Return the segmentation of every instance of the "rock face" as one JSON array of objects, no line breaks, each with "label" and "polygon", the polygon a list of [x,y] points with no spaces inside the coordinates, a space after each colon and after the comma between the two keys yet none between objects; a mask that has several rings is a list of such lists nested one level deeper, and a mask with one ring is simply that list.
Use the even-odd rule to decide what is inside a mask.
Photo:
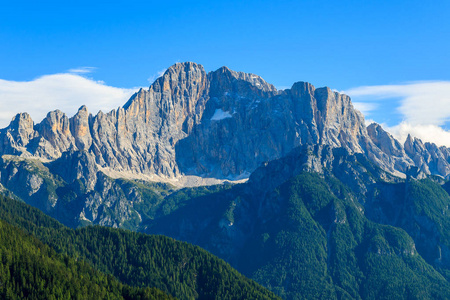
[{"label": "rock face", "polygon": [[[147,221],[152,213],[149,208],[155,207],[161,200],[162,196],[152,191],[156,188],[131,181],[110,178],[100,171],[94,157],[86,151],[67,151],[57,160],[47,163],[34,159],[26,159],[15,156],[5,155],[0,159],[0,192],[23,200],[27,203],[40,209],[68,226],[75,227],[91,224],[97,224],[106,226],[127,228],[136,230],[142,222]],[[165,184],[159,184],[158,189],[167,193],[171,191]],[[144,218],[139,214],[145,214]]]},{"label": "rock face", "polygon": [[[7,128],[0,130],[0,154],[4,157],[0,165],[1,185],[26,201],[47,211],[58,211],[56,203],[63,197],[65,188],[72,190],[77,200],[72,204],[78,215],[91,222],[119,226],[131,218],[136,220],[140,218],[129,202],[136,198],[116,185],[108,183],[115,181],[107,176],[141,178],[156,181],[187,179],[182,175],[194,175],[212,179],[244,179],[265,162],[284,157],[298,147],[309,147],[321,153],[320,157],[309,156],[305,163],[310,170],[321,172],[333,164],[324,151],[341,148],[351,154],[363,155],[382,169],[398,176],[424,177],[428,173],[450,178],[450,150],[409,137],[403,146],[376,123],[366,127],[363,115],[353,108],[349,97],[326,88],[316,88],[309,83],[297,82],[289,89],[280,91],[257,75],[233,71],[225,67],[209,73],[200,65],[188,62],[174,64],[146,90],[141,89],[122,107],[107,113],[100,112],[93,117],[83,105],[72,118],[57,110],[49,113],[41,123],[35,124],[27,113],[17,114]],[[106,220],[110,207],[117,207],[120,220]]]},{"label": "rock face", "polygon": [[[263,162],[282,157],[299,145],[318,144],[344,148],[353,153],[364,153],[389,172],[406,172],[409,166],[416,165],[425,171],[447,176],[450,171],[445,160],[449,151],[430,146],[425,150],[419,147],[406,150],[377,124],[366,128],[363,116],[353,108],[349,97],[332,91],[328,88],[316,88],[309,83],[297,82],[289,89],[280,91],[257,75],[232,71],[225,67],[206,74],[202,66],[194,63],[178,63],[171,67],[146,90],[140,89],[122,108],[92,116],[84,105],[71,119],[59,110],[50,112],[42,122],[34,126],[29,114],[18,114],[7,128],[0,131],[0,136],[3,142],[0,146],[0,153],[50,160],[58,159],[67,151],[86,151],[93,156],[97,165],[116,171],[175,178],[183,174],[232,179],[245,178]],[[424,150],[435,154],[421,162],[415,155],[423,156]]]},{"label": "rock face", "polygon": [[169,178],[176,178],[183,174],[232,179],[247,178],[261,163],[282,157],[300,145],[328,145],[334,148],[343,147],[351,153],[363,153],[385,170],[398,175],[406,174],[411,167],[416,167],[425,174],[435,174],[448,177],[450,173],[449,149],[409,138],[403,146],[377,124],[373,124],[366,128],[363,116],[353,108],[349,97],[326,88],[316,88],[309,83],[297,82],[289,89],[280,91],[257,75],[233,71],[225,67],[207,74],[201,65],[189,62],[174,64],[146,90],[141,89],[121,108],[92,116],[84,105],[71,119],[59,110],[50,112],[42,122],[34,126],[28,113],[18,114],[7,128],[0,131],[0,153],[50,160],[58,159],[67,151],[87,151],[99,166],[118,172],[151,175]]},{"label": "rock face", "polygon": [[[0,130],[0,193],[16,196],[72,227],[97,224],[168,235],[200,245],[227,260],[243,272],[288,298],[305,297],[304,289],[328,286],[330,293],[319,298],[364,298],[363,285],[355,289],[340,284],[348,282],[350,273],[355,279],[355,287],[367,280],[360,269],[366,254],[382,260],[372,266],[399,266],[386,261],[394,257],[413,259],[419,254],[431,265],[450,270],[449,184],[442,186],[431,180],[415,180],[432,174],[450,178],[450,149],[409,137],[403,145],[376,123],[366,127],[363,115],[353,108],[350,98],[326,88],[316,88],[309,83],[297,82],[289,89],[280,91],[257,75],[232,71],[225,67],[206,74],[202,66],[194,63],[178,63],[171,67],[146,90],[141,89],[121,108],[92,116],[84,105],[72,118],[57,110],[49,113],[41,123],[35,124],[27,113],[17,114],[7,128]],[[248,183],[175,190],[169,184],[148,182],[185,179],[193,174],[210,179],[232,179],[249,178]],[[313,270],[321,282],[314,285],[298,276],[306,275],[301,270]],[[318,264],[310,265],[311,252],[317,258]],[[147,181],[128,180],[144,175]],[[402,228],[401,233],[384,224]],[[348,267],[340,278],[341,265]],[[375,286],[386,287],[392,283],[380,284]],[[337,288],[329,287],[331,281]]]},{"label": "rock face", "polygon": [[362,115],[354,109],[348,96],[333,92],[328,88],[315,89],[312,85],[303,82],[295,83],[291,89],[277,92],[273,87],[254,75],[259,80],[253,85],[251,81],[245,81],[243,75],[223,68],[210,74],[210,99],[207,104],[202,121],[188,137],[180,141],[176,149],[181,155],[177,156],[178,164],[183,171],[189,174],[202,174],[206,176],[225,177],[247,176],[263,162],[284,156],[294,148],[304,144],[323,144],[335,147],[344,147],[355,152],[363,152],[361,141],[367,135]]},{"label": "rock face", "polygon": [[101,112],[95,116],[90,115],[85,106],[81,107],[74,117],[69,118],[63,113],[59,111],[50,112],[42,122],[34,126],[32,121],[28,114],[18,114],[9,126],[0,132],[3,142],[0,149],[1,153],[54,160],[60,158],[63,153],[69,150],[78,151],[87,151],[93,155],[97,164],[118,171],[126,171],[147,174],[155,174],[170,177],[174,177],[181,174],[175,162],[175,152],[174,147],[177,141],[187,136],[200,121],[208,97],[207,92],[208,83],[207,76],[202,66],[192,63],[186,63],[173,66],[147,90],[140,89],[123,107],[105,114]]}]

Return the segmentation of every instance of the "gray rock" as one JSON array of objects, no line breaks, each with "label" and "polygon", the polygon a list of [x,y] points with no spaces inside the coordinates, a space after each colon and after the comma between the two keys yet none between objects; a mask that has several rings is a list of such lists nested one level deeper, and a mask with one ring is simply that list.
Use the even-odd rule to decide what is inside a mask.
[{"label": "gray rock", "polygon": [[247,178],[261,163],[282,157],[298,146],[305,145],[326,145],[336,148],[342,147],[351,153],[363,153],[384,170],[403,177],[411,167],[418,167],[423,174],[436,174],[446,178],[450,177],[449,150],[445,147],[441,147],[409,137],[404,146],[375,123],[366,128],[364,118],[352,105],[349,97],[326,88],[316,88],[309,83],[297,82],[289,89],[280,91],[257,75],[233,71],[225,67],[207,74],[201,65],[188,62],[173,65],[146,90],[141,89],[121,108],[92,116],[84,105],[71,119],[59,110],[50,112],[42,122],[35,125],[28,114],[18,114],[7,128],[0,130],[0,153],[40,159],[44,161],[60,159],[66,151],[86,151],[99,167],[117,172],[125,177],[129,174],[151,176],[156,174],[160,178],[178,178],[183,175],[195,175],[212,178],[231,179]]}]

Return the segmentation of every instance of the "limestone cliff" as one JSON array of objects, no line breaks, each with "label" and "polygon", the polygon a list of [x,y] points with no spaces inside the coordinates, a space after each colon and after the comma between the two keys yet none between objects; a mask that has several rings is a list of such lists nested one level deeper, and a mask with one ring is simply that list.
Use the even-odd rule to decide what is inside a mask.
[{"label": "limestone cliff", "polygon": [[404,176],[411,167],[416,167],[425,174],[434,174],[446,177],[450,176],[449,149],[409,138],[403,146],[377,124],[366,127],[363,115],[353,108],[349,97],[326,88],[316,88],[309,83],[297,82],[289,89],[279,91],[257,75],[233,71],[224,67],[207,74],[201,65],[189,62],[174,64],[146,90],[140,89],[124,106],[106,113],[100,112],[93,117],[83,105],[72,118],[57,110],[49,113],[41,123],[35,125],[27,113],[18,114],[7,128],[0,130],[0,153],[38,159],[44,162],[58,160],[66,151],[87,151],[101,170],[113,172],[119,177],[144,176],[158,180],[179,178],[184,175],[195,175],[208,178],[231,179],[247,178],[261,163],[282,157],[300,145],[327,145],[335,148],[342,147],[351,153],[363,153],[380,167],[396,175]]}]

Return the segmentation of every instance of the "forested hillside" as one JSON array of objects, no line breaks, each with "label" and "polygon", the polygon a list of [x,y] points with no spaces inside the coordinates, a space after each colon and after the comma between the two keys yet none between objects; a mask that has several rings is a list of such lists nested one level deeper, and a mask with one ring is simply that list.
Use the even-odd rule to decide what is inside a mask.
[{"label": "forested hillside", "polygon": [[95,269],[89,264],[81,260],[74,259],[67,255],[58,253],[32,236],[0,219],[0,299],[7,299],[125,299],[174,299],[156,288],[135,288],[123,284],[111,275],[107,275]]},{"label": "forested hillside", "polygon": [[[324,155],[307,149],[299,149],[289,156],[269,163],[254,172],[248,183],[234,186],[230,189],[204,195],[187,200],[169,215],[156,219],[147,231],[153,233],[160,233],[197,244],[228,261],[238,270],[284,298],[292,299],[450,299],[450,284],[448,280],[449,260],[449,216],[450,198],[437,178],[418,180],[414,178],[401,179],[386,173],[361,155],[351,155],[347,152],[337,149]],[[327,166],[314,173],[304,161],[319,160]]]},{"label": "forested hillside", "polygon": [[18,201],[0,197],[0,218],[13,225],[21,228],[55,249],[56,253],[65,257],[72,257],[77,261],[84,261],[99,270],[112,275],[123,283],[138,287],[155,287],[180,299],[272,299],[277,298],[273,293],[244,277],[222,260],[212,255],[203,249],[162,236],[151,236],[139,233],[103,227],[88,227],[76,230],[65,227],[36,209]]}]

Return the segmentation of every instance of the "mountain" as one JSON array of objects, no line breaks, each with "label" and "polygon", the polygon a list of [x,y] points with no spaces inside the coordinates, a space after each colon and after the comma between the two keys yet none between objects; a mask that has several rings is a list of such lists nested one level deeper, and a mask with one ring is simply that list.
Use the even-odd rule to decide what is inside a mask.
[{"label": "mountain", "polygon": [[282,157],[295,147],[306,144],[320,144],[346,148],[351,152],[364,153],[380,166],[393,173],[405,173],[409,166],[416,166],[424,172],[448,176],[450,171],[447,160],[450,151],[444,147],[438,147],[409,138],[403,146],[395,140],[378,125],[366,128],[363,116],[353,108],[349,97],[326,88],[316,88],[309,83],[297,82],[289,89],[277,91],[275,87],[256,75],[233,71],[223,67],[207,74],[201,65],[190,63],[176,63],[171,67],[146,90],[141,89],[122,107],[107,113],[99,112],[95,117],[90,114],[85,106],[81,107],[75,116],[70,118],[60,111],[51,111],[42,122],[35,125],[27,113],[18,114],[7,128],[0,131],[1,140],[0,153],[28,158],[36,158],[44,162],[58,160],[66,151],[86,151],[102,171],[115,177],[127,177],[131,176],[159,181],[165,178],[178,179],[185,175],[195,175],[207,178],[231,179],[246,178],[263,162]]},{"label": "mountain", "polygon": [[403,146],[377,124],[366,127],[363,116],[353,108],[350,98],[326,88],[316,88],[309,83],[297,82],[289,89],[280,91],[257,75],[233,71],[225,67],[207,74],[201,65],[189,62],[174,64],[146,90],[141,89],[122,107],[107,113],[100,112],[93,117],[84,105],[71,119],[59,111],[50,112],[41,123],[35,124],[27,113],[17,114],[7,128],[0,130],[0,152],[2,156],[0,163],[0,184],[4,194],[22,199],[70,226],[96,224],[133,229],[145,226],[146,219],[154,218],[147,210],[162,202],[164,197],[152,192],[152,182],[168,183],[163,194],[180,187],[218,184],[228,180],[246,180],[262,163],[285,156],[294,148],[304,145],[328,145],[334,148],[342,147],[351,153],[362,153],[384,170],[401,177],[416,171],[416,177],[434,174],[448,178],[450,171],[448,160],[450,150],[409,137]]},{"label": "mountain", "polygon": [[[450,150],[409,136],[403,145],[376,123],[366,126],[363,115],[354,108],[348,96],[304,82],[294,83],[290,89],[278,90],[257,75],[232,71],[226,67],[207,73],[201,65],[189,62],[174,64],[146,90],[141,89],[122,107],[107,113],[100,112],[93,117],[84,106],[71,118],[59,111],[50,112],[41,123],[35,124],[27,113],[18,114],[7,128],[0,130],[0,192],[34,206],[68,226],[76,228],[94,224],[168,236],[201,246],[229,263],[239,271],[286,299],[319,298],[342,299],[396,299],[449,298],[450,240],[449,204]],[[75,231],[64,231],[75,245],[92,236],[109,236],[112,240],[136,242],[136,236],[117,231],[89,227]],[[116,274],[110,265],[94,255],[91,262],[122,279],[130,261],[115,262],[124,267]],[[74,246],[66,252],[71,255],[85,255],[83,250]],[[38,236],[55,247],[59,244],[49,236]],[[191,286],[182,290],[189,295],[201,294]],[[156,286],[170,292],[170,286]],[[123,280],[129,284],[143,283]]]},{"label": "mountain", "polygon": [[275,295],[239,273],[223,261],[198,247],[161,236],[153,236],[103,227],[88,227],[77,230],[68,228],[34,208],[15,200],[0,197],[0,253],[4,258],[0,266],[2,283],[0,293],[22,293],[34,299],[51,299],[50,295],[58,299],[75,297],[85,299],[98,299],[102,298],[119,299],[172,299],[171,295],[181,299],[279,299]]},{"label": "mountain", "polygon": [[286,299],[443,299],[450,298],[448,236],[450,229],[448,210],[450,198],[441,185],[431,180],[401,179],[382,170],[362,154],[351,154],[343,148],[321,147],[296,148],[288,155],[259,168],[253,173],[247,183],[237,185],[227,190],[188,199],[183,206],[166,216],[156,219],[146,232],[167,235],[196,244],[223,258],[243,273]]}]

